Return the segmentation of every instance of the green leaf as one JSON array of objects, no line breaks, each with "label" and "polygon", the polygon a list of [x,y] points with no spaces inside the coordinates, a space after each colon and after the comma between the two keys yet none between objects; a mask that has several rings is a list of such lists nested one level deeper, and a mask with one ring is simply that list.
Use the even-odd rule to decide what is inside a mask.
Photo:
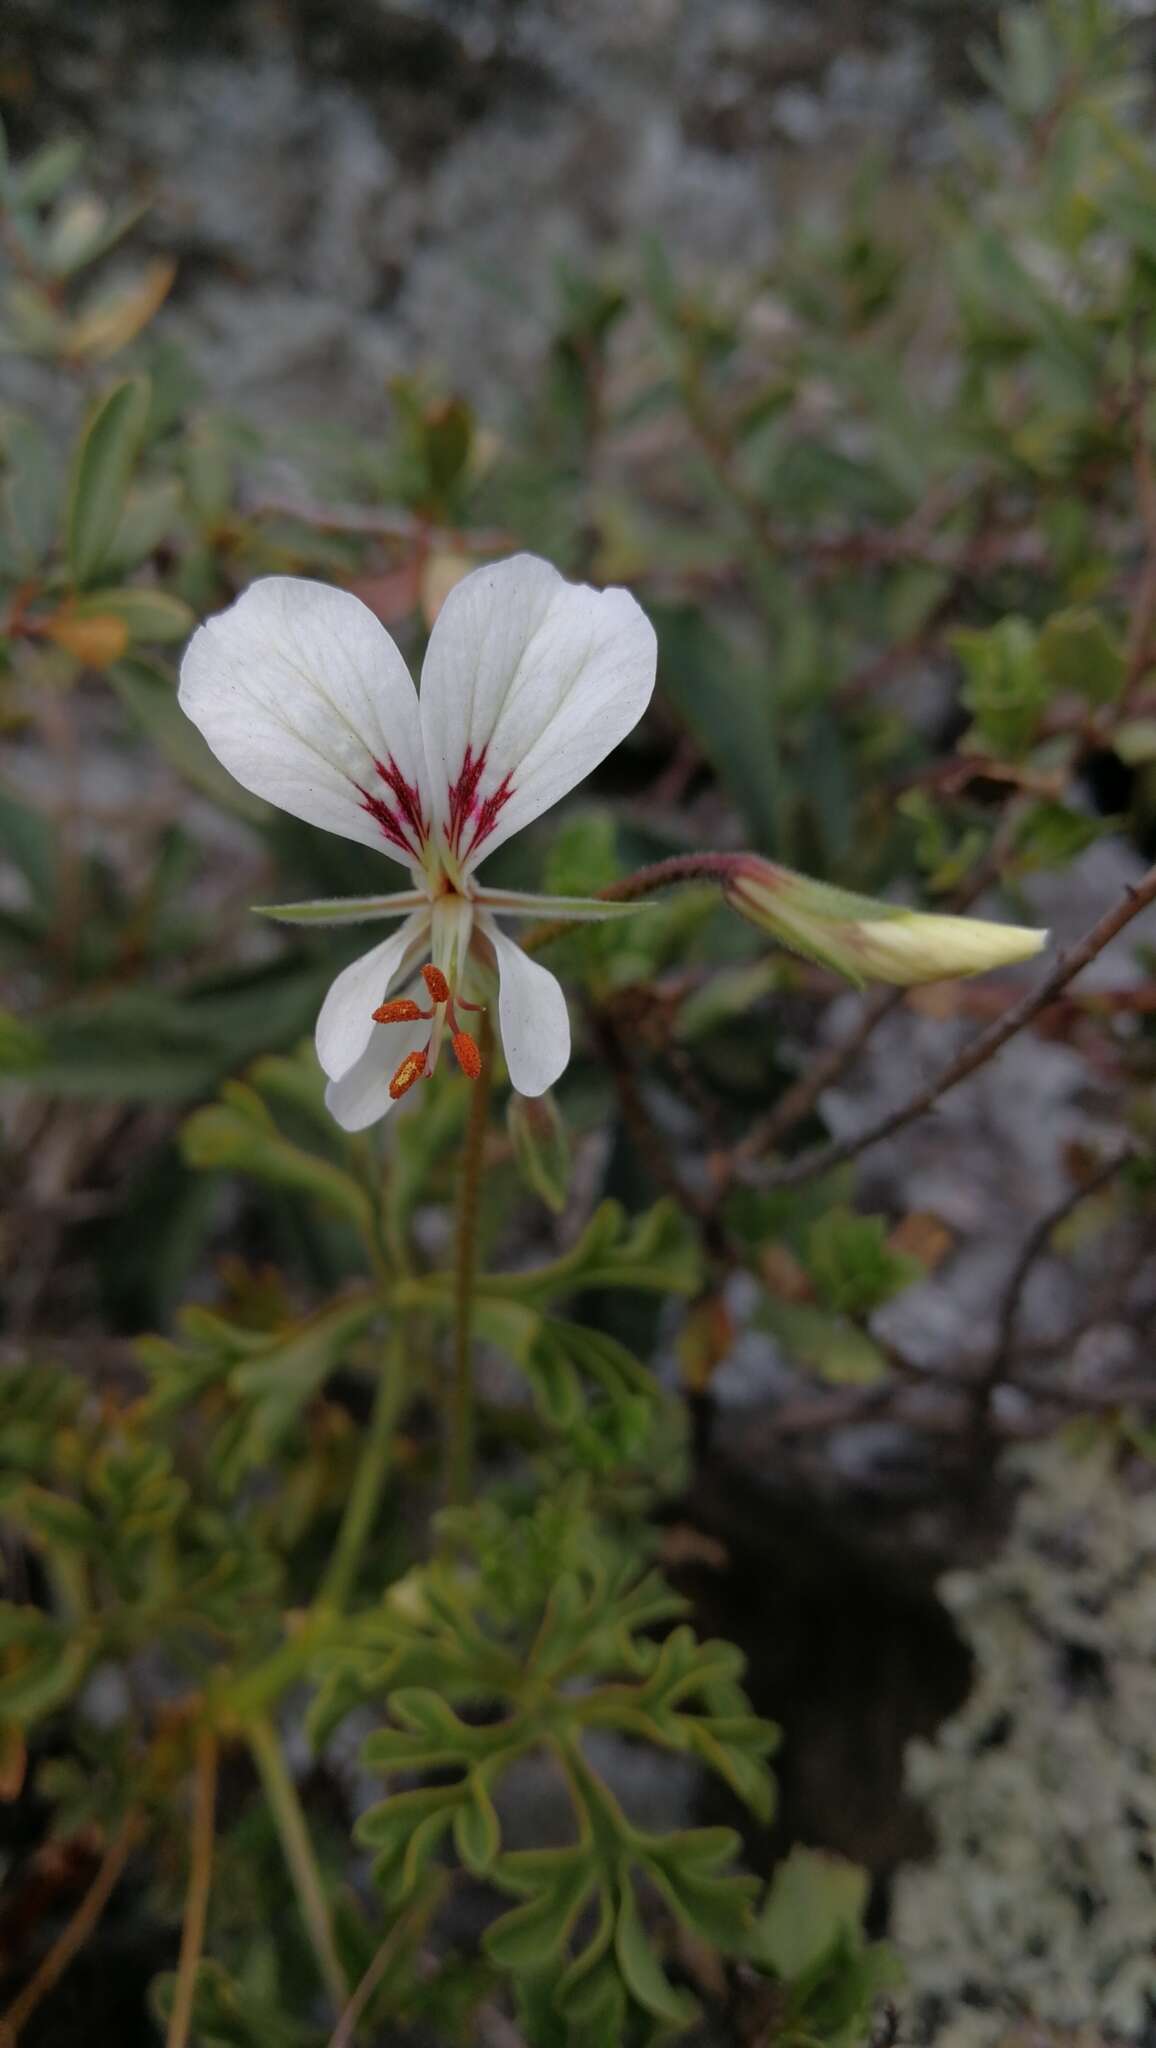
[{"label": "green leaf", "polygon": [[763,671],[746,665],[701,612],[688,609],[667,610],[651,605],[650,613],[659,635],[661,672],[665,694],[730,790],[746,818],[757,848],[775,852],[782,804],[782,782],[775,694]]},{"label": "green leaf", "polygon": [[1127,673],[1127,660],[1122,646],[1101,616],[1088,608],[1072,608],[1054,614],[1044,627],[1038,642],[1039,657],[1046,679],[1055,689],[1074,692],[1094,703],[1110,703],[1121,693]]},{"label": "green leaf", "polygon": [[510,1095],[507,1113],[507,1126],[517,1166],[524,1181],[555,1214],[561,1213],[565,1206],[569,1190],[573,1161],[569,1133],[552,1092],[531,1099],[514,1091]]},{"label": "green leaf", "polygon": [[89,1661],[90,1650],[73,1629],[65,1627],[35,1607],[0,1602],[0,1718],[27,1724],[42,1718],[69,1697],[79,1684]]},{"label": "green leaf", "polygon": [[39,1090],[77,1098],[186,1103],[214,1089],[224,1076],[266,1046],[293,1043],[312,1023],[325,986],[325,971],[301,962],[282,962],[239,973],[222,985],[196,986],[172,995],[140,984],[69,1002],[37,1018],[45,1052],[34,1079]]},{"label": "green leaf", "polygon": [[857,1945],[862,1943],[862,1924],[869,1888],[868,1873],[839,1856],[796,1846],[775,1871],[768,1898],[757,1922],[752,1946],[757,1959],[789,1981],[811,1969],[843,1934],[851,1937]]},{"label": "green leaf", "polygon": [[195,616],[190,607],[179,598],[158,590],[143,587],[104,589],[87,594],[76,601],[70,612],[71,618],[84,619],[92,616],[111,615],[124,623],[131,641],[180,642],[186,639],[195,625]]},{"label": "green leaf", "polygon": [[860,1317],[870,1313],[922,1276],[924,1270],[913,1257],[892,1251],[887,1242],[887,1224],[882,1217],[862,1215],[846,1207],[832,1207],[810,1227],[807,1237],[806,1264],[821,1305],[834,1313]]},{"label": "green leaf", "polygon": [[17,169],[10,172],[8,184],[14,204],[21,208],[37,208],[53,200],[76,175],[84,160],[85,146],[77,137],[62,137],[41,147]]},{"label": "green leaf", "polygon": [[1039,656],[1036,631],[1026,619],[1012,615],[985,630],[959,629],[952,637],[952,645],[963,666],[965,679],[961,701],[975,716],[973,740],[997,753],[1013,757],[1024,753],[1034,741],[1049,700],[1049,690]]},{"label": "green leaf", "polygon": [[527,1902],[493,1923],[484,1936],[484,1946],[492,1961],[500,1968],[520,1974],[548,1962],[558,1962],[583,1903],[596,1884],[588,1850],[580,1844],[570,1849],[513,1852],[499,1859],[491,1873],[495,1882],[504,1888],[532,1894]]},{"label": "green leaf", "polygon": [[272,1184],[308,1194],[345,1216],[364,1235],[372,1231],[372,1213],[367,1195],[355,1179],[335,1163],[290,1141],[280,1132],[258,1094],[243,1083],[226,1083],[220,1102],[194,1112],[182,1128],[182,1147],[187,1163],[201,1170],[227,1169],[247,1173]]},{"label": "green leaf", "polygon": [[243,1434],[239,1435],[231,1463],[231,1476],[271,1461],[300,1412],[330,1374],[345,1361],[350,1347],[380,1313],[380,1301],[371,1293],[340,1299],[288,1332],[274,1337],[260,1352],[231,1368],[229,1386],[248,1409]]},{"label": "green leaf", "polygon": [[90,414],[75,456],[68,501],[66,542],[69,565],[75,583],[83,587],[93,582],[112,554],[117,528],[126,502],[130,481],[141,448],[150,399],[150,384],[145,377],[125,379],[109,391]]},{"label": "green leaf", "polygon": [[0,1074],[29,1073],[44,1059],[46,1050],[43,1036],[7,1010],[0,1009]]},{"label": "green leaf", "polygon": [[621,1894],[615,1933],[615,1951],[623,1978],[631,1995],[644,2009],[669,2025],[684,2028],[692,2024],[698,2011],[697,2003],[686,1994],[675,1990],[668,1982],[642,1924],[628,1869],[624,1865],[621,1875]]},{"label": "green leaf", "polygon": [[[1017,869],[1021,872],[1037,869],[1050,870],[1064,867],[1099,838],[1119,828],[1119,821],[1090,814],[1053,801],[1042,800],[1031,806],[1023,819],[1016,837],[1015,854]],[[1119,749],[1119,734],[1114,745]]]},{"label": "green leaf", "polygon": [[887,1375],[888,1365],[884,1354],[867,1334],[845,1319],[810,1305],[767,1300],[759,1316],[781,1343],[793,1363],[836,1385],[872,1385]]},{"label": "green leaf", "polygon": [[1156,759],[1156,718],[1128,720],[1117,728],[1113,738],[1113,747],[1120,760],[1129,766],[1144,766]]},{"label": "green leaf", "polygon": [[701,1267],[698,1246],[683,1214],[666,1198],[629,1224],[618,1202],[602,1202],[569,1252],[547,1265],[519,1273],[488,1275],[479,1282],[479,1297],[490,1295],[544,1305],[584,1287],[622,1287],[690,1295],[699,1288]]},{"label": "green leaf", "polygon": [[454,1820],[454,1839],[458,1854],[465,1867],[475,1876],[483,1875],[490,1870],[499,1854],[501,1846],[501,1833],[499,1821],[482,1774],[476,1769],[467,1778],[467,1798],[459,1808]]}]

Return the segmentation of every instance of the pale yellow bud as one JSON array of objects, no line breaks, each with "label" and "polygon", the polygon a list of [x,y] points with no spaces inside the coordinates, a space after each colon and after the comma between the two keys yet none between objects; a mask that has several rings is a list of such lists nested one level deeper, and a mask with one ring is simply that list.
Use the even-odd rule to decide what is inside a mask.
[{"label": "pale yellow bud", "polygon": [[859,985],[871,980],[905,986],[973,975],[1030,959],[1042,950],[1049,934],[1045,931],[963,917],[917,912],[826,885],[751,855],[733,864],[723,888],[731,906],[782,944],[837,971]]}]

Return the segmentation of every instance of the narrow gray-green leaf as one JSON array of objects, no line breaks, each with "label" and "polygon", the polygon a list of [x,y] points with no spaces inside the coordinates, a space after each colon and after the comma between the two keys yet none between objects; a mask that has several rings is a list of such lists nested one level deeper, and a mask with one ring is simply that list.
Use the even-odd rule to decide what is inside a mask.
[{"label": "narrow gray-green leaf", "polygon": [[98,404],[86,424],[74,461],[67,511],[67,555],[73,579],[80,586],[90,585],[109,560],[139,452],[148,410],[150,387],[146,378],[136,377],[114,386]]}]

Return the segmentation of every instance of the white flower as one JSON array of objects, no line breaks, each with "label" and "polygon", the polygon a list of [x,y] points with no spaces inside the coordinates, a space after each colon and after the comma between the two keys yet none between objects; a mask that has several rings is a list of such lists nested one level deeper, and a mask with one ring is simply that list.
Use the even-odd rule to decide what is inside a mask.
[{"label": "white flower", "polygon": [[264,578],[195,633],[181,665],[180,702],[219,759],[243,787],[309,822],[363,843],[410,868],[412,888],[387,896],[278,906],[269,913],[291,922],[333,924],[403,917],[399,929],[337,976],[322,1006],[315,1035],[332,1115],[349,1131],[370,1125],[435,1064],[446,1028],[464,1071],[478,1073],[478,1049],[461,1021],[497,968],[498,1024],[512,1084],[523,1095],[540,1095],[560,1076],[570,1056],[569,1020],[559,982],[501,931],[495,916],[601,917],[624,908],[589,899],[553,899],[485,888],[475,877],[479,862],[583,780],[638,722],[652,694],[657,660],[654,630],[627,591],[570,585],[542,559],[522,555],[470,573],[451,590],[432,629],[417,695],[398,648],[374,615],[349,592],[299,578]]}]

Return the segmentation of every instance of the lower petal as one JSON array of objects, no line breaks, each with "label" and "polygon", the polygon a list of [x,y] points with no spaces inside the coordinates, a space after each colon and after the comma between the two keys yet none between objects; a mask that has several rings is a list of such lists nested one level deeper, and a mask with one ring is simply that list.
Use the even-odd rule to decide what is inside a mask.
[{"label": "lower petal", "polygon": [[339,1125],[348,1132],[357,1132],[374,1124],[395,1108],[396,1103],[390,1092],[391,1081],[407,1054],[423,1047],[429,1035],[429,1025],[425,1021],[408,1026],[372,1024],[369,1044],[353,1065],[338,1078],[329,1080],[325,1097],[326,1107]]},{"label": "lower petal", "polygon": [[384,1001],[400,977],[409,973],[428,945],[429,919],[428,910],[413,915],[387,939],[344,969],[332,984],[322,1006],[316,1026],[316,1050],[322,1068],[332,1080],[344,1075],[360,1060],[376,1030],[372,1012]]},{"label": "lower petal", "polygon": [[498,1020],[503,1049],[512,1084],[519,1093],[529,1096],[540,1096],[557,1080],[569,1061],[571,1042],[569,1018],[564,994],[557,978],[504,935],[490,916],[481,924],[494,949],[499,971]]}]

